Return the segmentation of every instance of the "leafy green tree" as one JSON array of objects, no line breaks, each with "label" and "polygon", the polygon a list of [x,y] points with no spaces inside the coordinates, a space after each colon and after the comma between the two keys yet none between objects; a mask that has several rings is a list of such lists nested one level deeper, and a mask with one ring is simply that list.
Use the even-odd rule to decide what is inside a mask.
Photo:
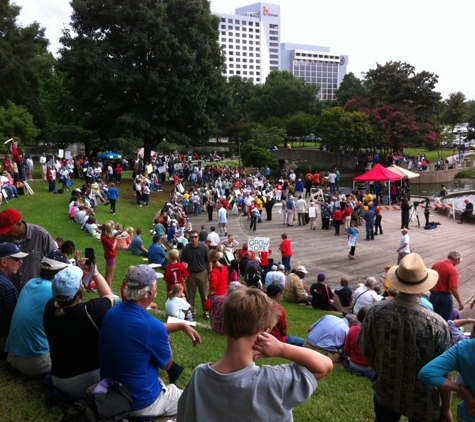
[{"label": "leafy green tree", "polygon": [[469,114],[469,106],[466,99],[465,95],[461,92],[457,92],[455,93],[450,93],[448,98],[444,102],[444,109],[442,117],[442,123],[454,127],[458,124],[466,122]]},{"label": "leafy green tree", "polygon": [[131,0],[123,3],[112,0],[71,0],[73,11],[71,24],[72,30],[65,30],[61,41],[64,45],[59,62],[61,70],[68,72],[74,81],[73,95],[77,98],[81,113],[87,117],[84,122],[85,128],[96,131],[105,145],[113,143],[114,138],[137,138],[143,140],[145,161],[149,161],[151,149],[165,139],[182,144],[199,144],[217,133],[216,117],[223,113],[227,97],[225,78],[221,75],[224,61],[217,42],[219,18],[211,14],[209,2],[194,0]]},{"label": "leafy green tree", "polygon": [[251,80],[244,81],[240,76],[231,76],[227,82],[227,102],[226,107],[222,114],[218,116],[218,121],[217,125],[223,136],[225,136],[236,139],[238,130],[241,125],[249,120],[248,104],[255,92],[256,88]]},{"label": "leafy green tree", "polygon": [[317,123],[317,116],[311,115],[304,113],[298,113],[289,117],[285,120],[285,124],[286,130],[288,135],[293,137],[300,136],[305,136],[315,132]]},{"label": "leafy green tree", "polygon": [[350,100],[356,96],[364,96],[368,93],[362,81],[351,72],[349,73],[345,75],[339,87],[336,92],[338,105],[342,107]]},{"label": "leafy green tree", "polygon": [[50,75],[54,60],[53,56],[47,51],[48,41],[45,37],[44,29],[36,22],[23,28],[17,21],[21,8],[15,4],[11,5],[8,0],[1,0],[0,5],[0,81],[0,105],[7,106],[8,101],[15,104],[26,106],[34,116],[37,123],[42,123],[42,114],[40,104],[42,82]]},{"label": "leafy green tree", "polygon": [[414,66],[404,62],[394,62],[390,61],[384,65],[377,64],[377,68],[368,70],[364,78],[364,85],[368,91],[368,96],[371,108],[377,108],[386,105],[390,106],[405,113],[414,115],[419,122],[435,122],[438,108],[442,96],[435,89],[439,77],[433,73],[426,71],[417,73]]},{"label": "leafy green tree", "polygon": [[243,147],[242,152],[242,160],[244,165],[248,167],[250,166],[259,168],[268,165],[273,170],[277,169],[279,165],[276,157],[271,153],[262,148],[252,144],[248,144]]},{"label": "leafy green tree", "polygon": [[334,151],[336,163],[338,166],[341,148],[347,150],[367,147],[373,135],[373,129],[367,114],[360,112],[348,112],[340,107],[335,107],[328,110],[323,111],[319,118],[318,127],[318,133],[322,136],[324,144],[330,147]]},{"label": "leafy green tree", "polygon": [[270,117],[283,118],[296,113],[301,112],[312,114],[317,114],[320,110],[320,105],[317,97],[318,91],[318,86],[314,84],[308,84],[302,79],[297,78],[287,71],[272,71],[267,78],[264,85],[257,86],[255,95],[249,103],[250,113],[253,119],[261,123]]},{"label": "leafy green tree", "polygon": [[6,140],[9,132],[13,133],[16,141],[19,141],[20,147],[32,143],[39,132],[33,121],[33,117],[24,106],[18,106],[11,102],[7,102],[6,106],[0,106],[0,133]]},{"label": "leafy green tree", "polygon": [[260,125],[253,129],[251,133],[251,138],[248,142],[266,150],[271,149],[274,145],[278,145],[283,141],[286,136],[285,129],[277,127],[268,127]]},{"label": "leafy green tree", "polygon": [[84,128],[82,115],[79,110],[75,97],[71,93],[71,82],[67,74],[56,70],[53,73],[52,77],[46,81],[43,88],[42,101],[42,107],[44,111],[46,123],[42,133],[44,139],[48,141],[56,144],[58,148],[66,149],[68,145],[77,142],[81,142],[85,144],[87,153],[91,150],[94,145],[95,140],[98,147],[100,142],[95,133]]}]

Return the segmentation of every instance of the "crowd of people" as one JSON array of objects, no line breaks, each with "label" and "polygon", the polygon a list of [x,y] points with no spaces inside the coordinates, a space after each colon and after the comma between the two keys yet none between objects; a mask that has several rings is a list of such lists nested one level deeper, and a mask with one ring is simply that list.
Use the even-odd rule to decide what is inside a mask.
[{"label": "crowd of people", "polygon": [[[317,274],[315,283],[303,282],[311,277],[303,264],[292,264],[292,247],[289,237],[294,223],[316,230],[316,217],[320,212],[323,231],[332,225],[336,235],[347,234],[350,248],[349,259],[354,259],[359,226],[365,224],[366,241],[383,234],[378,203],[369,192],[355,191],[345,196],[339,189],[336,171],[317,177],[328,181],[326,190],[314,174],[300,175],[285,170],[273,184],[266,169],[251,177],[242,169],[212,166],[205,169],[182,156],[182,168],[166,173],[175,186],[165,206],[154,215],[148,234],[152,244],[145,249],[143,228],[126,227],[111,220],[99,224],[94,217],[94,206],[111,199],[108,193],[114,183],[112,178],[91,197],[93,181],[71,192],[69,219],[102,242],[106,267],[103,277],[94,262],[77,254],[70,262],[75,247],[66,241],[58,245],[44,229],[24,222],[20,214],[12,209],[0,213],[0,280],[3,307],[8,310],[0,335],[1,345],[11,366],[29,377],[48,374],[51,395],[60,402],[71,402],[84,396],[88,388],[106,378],[122,383],[132,396],[131,417],[177,416],[179,421],[218,420],[235,407],[235,391],[240,391],[241,413],[228,419],[237,421],[244,410],[251,418],[291,419],[292,409],[307,400],[317,387],[317,381],[330,373],[334,364],[341,364],[350,372],[374,380],[376,420],[398,420],[401,414],[415,421],[437,420],[440,414],[450,421],[450,395],[445,391],[457,391],[464,399],[459,408],[459,418],[475,421],[474,388],[472,377],[474,341],[461,336],[459,327],[474,322],[458,316],[453,305],[454,297],[460,310],[465,306],[458,292],[458,274],[456,268],[462,257],[458,251],[450,251],[446,260],[437,262],[428,270],[419,255],[406,251],[403,238],[397,265],[385,267],[386,276],[380,280],[370,277],[353,291],[344,277],[333,291],[324,273]],[[188,324],[201,308],[213,331],[226,336],[226,349],[219,361],[198,366],[183,391],[174,385],[184,368],[175,360],[169,338],[175,331],[185,332],[194,347],[201,344],[200,334]],[[248,217],[251,232],[257,231],[266,211],[267,220],[272,220],[273,206],[278,206],[284,228],[278,250],[257,251],[228,231],[227,219],[231,213]],[[279,300],[329,312],[310,326],[305,338],[288,333],[290,322]],[[150,265],[138,265],[129,269],[122,286],[120,304],[111,288],[115,265],[120,249],[148,259]],[[157,279],[162,275],[152,267],[162,267],[167,294],[165,314],[181,322],[164,324],[147,312],[157,293]],[[140,205],[148,205],[142,188],[159,176],[153,171],[144,175],[138,168],[133,181],[141,186]],[[258,368],[253,360],[260,357],[281,357],[294,363]],[[207,212],[210,227],[193,228],[194,215]],[[97,290],[99,298],[83,302],[85,287]],[[463,381],[446,379],[444,375],[455,369],[462,373]],[[170,385],[159,378],[159,369],[167,371]],[[28,303],[33,312],[25,312],[24,303]],[[198,292],[202,307],[196,306]]]}]

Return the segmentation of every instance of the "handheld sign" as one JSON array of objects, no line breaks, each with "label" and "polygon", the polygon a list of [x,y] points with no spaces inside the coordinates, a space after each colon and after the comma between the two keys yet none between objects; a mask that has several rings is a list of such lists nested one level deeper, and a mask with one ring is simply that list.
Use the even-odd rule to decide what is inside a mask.
[{"label": "handheld sign", "polygon": [[266,252],[269,250],[270,242],[270,238],[268,237],[259,237],[249,236],[248,241],[248,250],[250,250],[256,252]]}]

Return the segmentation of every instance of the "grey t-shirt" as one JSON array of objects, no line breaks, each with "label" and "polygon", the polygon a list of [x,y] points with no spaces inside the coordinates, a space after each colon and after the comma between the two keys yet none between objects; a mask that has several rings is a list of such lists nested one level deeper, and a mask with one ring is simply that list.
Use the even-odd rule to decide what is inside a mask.
[{"label": "grey t-shirt", "polygon": [[317,381],[311,372],[303,366],[294,363],[275,366],[264,365],[260,367],[253,364],[239,371],[229,374],[220,374],[211,368],[212,363],[200,365],[195,369],[179,400],[177,419],[181,422],[207,422],[212,421],[241,422],[242,420],[291,422],[293,419],[292,410],[307,400],[313,393],[317,386]]}]

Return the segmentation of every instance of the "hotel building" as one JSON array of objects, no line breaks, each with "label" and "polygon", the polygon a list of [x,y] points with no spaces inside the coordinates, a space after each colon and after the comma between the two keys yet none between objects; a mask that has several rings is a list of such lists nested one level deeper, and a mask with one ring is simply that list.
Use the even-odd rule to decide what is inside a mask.
[{"label": "hotel building", "polygon": [[336,90],[346,73],[348,57],[330,53],[330,49],[326,47],[310,46],[298,44],[280,43],[281,28],[280,17],[280,6],[261,2],[239,8],[233,14],[215,13],[221,20],[219,30],[219,43],[225,57],[226,69],[224,75],[228,78],[235,75],[239,76],[246,80],[251,80],[256,84],[263,84],[271,70],[288,70],[295,76],[304,79],[308,83],[315,83],[320,86],[319,99],[334,99]]}]

